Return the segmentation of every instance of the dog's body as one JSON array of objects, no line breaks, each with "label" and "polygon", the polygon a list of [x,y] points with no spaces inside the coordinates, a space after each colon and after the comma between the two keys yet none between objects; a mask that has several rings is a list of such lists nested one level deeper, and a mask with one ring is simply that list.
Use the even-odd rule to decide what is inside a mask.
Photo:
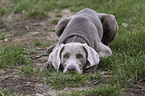
[{"label": "dog's body", "polygon": [[62,72],[70,71],[68,72],[73,72],[77,71],[79,73],[83,73],[86,67],[90,67],[98,64],[100,60],[99,57],[106,57],[112,54],[112,53],[111,49],[107,46],[110,42],[114,40],[117,34],[118,28],[118,26],[114,16],[112,15],[102,13],[98,13],[90,9],[86,8],[82,10],[75,15],[71,17],[63,19],[60,21],[59,21],[57,26],[56,27],[56,33],[59,37],[60,36],[58,45],[56,46],[50,55],[48,60],[49,66],[52,65],[55,69],[59,70],[60,69],[64,71]]}]

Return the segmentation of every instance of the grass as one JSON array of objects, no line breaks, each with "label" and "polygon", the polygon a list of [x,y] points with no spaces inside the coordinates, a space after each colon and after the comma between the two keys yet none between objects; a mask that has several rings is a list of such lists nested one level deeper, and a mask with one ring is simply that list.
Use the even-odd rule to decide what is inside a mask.
[{"label": "grass", "polygon": [[38,9],[34,10],[32,10],[28,12],[25,16],[26,20],[27,18],[38,19],[43,19],[48,17],[47,11],[46,13],[45,11]]},{"label": "grass", "polygon": [[67,87],[67,88],[85,86],[89,83],[91,83],[91,81],[96,80],[96,81],[102,79],[103,77],[102,78],[100,74],[93,75],[95,74],[86,74],[82,75],[78,74],[65,74],[58,72],[54,72],[50,74],[49,73],[49,77],[47,74],[44,81],[44,79],[41,81],[46,82],[49,84],[52,84],[50,85],[54,87],[53,88],[58,90],[63,89]]},{"label": "grass", "polygon": [[21,94],[23,93],[16,94],[13,92],[9,92],[3,91],[1,88],[0,91],[0,96],[25,96],[23,95]]},{"label": "grass", "polygon": [[57,14],[57,15],[54,16],[56,17],[62,17],[62,15],[61,14]]},{"label": "grass", "polygon": [[42,43],[39,39],[35,39],[37,40],[33,41],[35,46],[39,46],[43,44]]},{"label": "grass", "polygon": [[113,86],[109,84],[105,86],[98,86],[98,87],[93,89],[91,88],[85,90],[79,91],[75,91],[73,90],[69,93],[65,92],[57,94],[59,95],[57,96],[80,96],[78,95],[85,96],[121,96],[123,91],[125,90],[121,89],[123,90],[118,90],[117,86]]},{"label": "grass", "polygon": [[43,47],[41,46],[46,47],[51,46],[55,46],[54,42],[55,44],[55,41],[49,40],[45,43],[41,41],[43,40],[36,39],[37,40],[33,40],[34,45],[36,46],[40,46]]},{"label": "grass", "polygon": [[28,64],[27,51],[23,50],[25,49],[19,46],[8,46],[10,47],[5,47],[0,50],[0,59],[1,57],[0,62],[0,68],[7,67],[16,66],[24,64]]},{"label": "grass", "polygon": [[61,20],[58,19],[53,20],[52,21],[51,20],[52,24],[56,24],[59,23],[57,22]]},{"label": "grass", "polygon": [[26,66],[24,67],[16,68],[19,70],[23,72],[25,73],[23,74],[30,74],[34,76],[37,76],[38,77],[39,75],[39,79],[42,83],[46,83],[52,86],[52,88],[58,90],[66,88],[86,86],[88,86],[89,82],[90,84],[90,85],[95,81],[100,81],[101,83],[102,79],[106,79],[100,74],[87,73],[83,75],[79,74],[75,73],[77,74],[63,74],[65,73],[54,71],[56,70],[51,71],[45,70],[41,70],[41,68],[37,66],[30,64],[32,65],[27,65],[27,68]]},{"label": "grass", "polygon": [[10,32],[6,32],[4,31],[0,33],[0,40],[3,40],[8,38],[11,37],[12,34]]},{"label": "grass", "polygon": [[5,39],[5,35],[3,34],[1,34],[1,38],[0,39],[3,40]]},{"label": "grass", "polygon": [[5,13],[5,9],[4,8],[0,8],[0,14],[2,17]]},{"label": "grass", "polygon": [[[119,30],[118,35],[114,42],[110,46],[113,52],[113,55],[106,59],[102,59],[100,64],[111,76],[108,79],[102,77],[105,75],[89,73],[82,75],[76,74],[72,75],[64,74],[60,72],[43,70],[42,72],[38,66],[33,66],[27,62],[27,57],[28,53],[22,47],[18,46],[12,46],[6,47],[1,49],[0,54],[0,68],[4,68],[7,66],[11,66],[24,64],[28,65],[18,69],[27,74],[30,74],[39,77],[40,81],[51,85],[53,89],[61,90],[67,87],[71,88],[72,87],[82,87],[87,86],[89,82],[93,82],[93,80],[98,80],[103,79],[106,85],[101,87],[102,86],[98,85],[99,87],[92,85],[92,89],[85,90],[81,91],[73,91],[73,89],[70,93],[65,92],[58,95],[63,96],[76,96],[80,95],[85,96],[93,95],[106,96],[111,96],[122,95],[122,93],[125,93],[128,88],[127,85],[132,84],[136,85],[144,83],[145,77],[145,39],[145,14],[144,16],[145,9],[144,4],[145,6],[145,0],[89,0],[89,2],[86,0],[81,1],[77,0],[33,0],[6,0],[9,7],[3,7],[0,11],[1,18],[7,17],[12,14],[14,18],[17,14],[26,19],[24,20],[31,19],[35,19],[48,18],[48,14],[50,10],[54,11],[54,9],[59,9],[60,11],[67,8],[74,12],[78,12],[80,10],[84,8],[90,8],[98,12],[111,14],[115,15],[119,26]],[[40,39],[33,42],[35,46],[43,46],[43,42],[40,42]],[[49,22],[56,25],[59,20],[56,19]],[[51,41],[43,47],[49,46],[52,44]],[[59,18],[63,16],[58,14],[54,17],[59,17]],[[5,34],[1,36],[1,40],[5,38]],[[123,25],[124,23],[128,25],[125,28]],[[145,89],[143,85],[141,89]],[[0,0],[0,2],[2,1],[4,0]],[[23,14],[21,13],[26,12]],[[22,18],[18,19],[21,20]]]}]

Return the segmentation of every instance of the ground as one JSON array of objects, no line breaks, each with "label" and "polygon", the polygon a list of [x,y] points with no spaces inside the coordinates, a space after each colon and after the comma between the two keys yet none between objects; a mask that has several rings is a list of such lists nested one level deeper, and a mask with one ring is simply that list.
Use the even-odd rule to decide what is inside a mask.
[{"label": "ground", "polygon": [[[54,32],[56,24],[57,23],[53,24],[50,22],[56,19],[55,14],[55,12],[50,12],[48,13],[50,17],[45,19],[31,20],[26,21],[22,21],[11,24],[7,24],[2,28],[0,30],[3,31],[7,32],[6,34],[5,32],[7,38],[9,39],[0,40],[1,44],[0,47],[4,46],[6,44],[17,44],[36,50],[33,58],[37,57],[35,58],[36,62],[40,65],[43,66],[46,62],[48,58],[48,56],[44,56],[40,58],[39,59],[39,54],[45,54],[45,51],[46,53],[48,47],[46,45],[45,47],[39,46],[39,47],[37,46],[33,47],[34,42],[37,42],[37,40],[41,40],[39,41],[45,43],[52,42],[54,46],[56,41],[57,43],[58,39],[58,37]],[[7,69],[0,69],[0,79],[1,77],[0,84],[1,88],[7,91],[10,90],[14,91],[15,92],[19,92],[25,94],[33,94],[40,95],[38,94],[56,95],[56,91],[54,90],[49,90],[51,89],[49,85],[39,83],[37,79],[37,77],[33,77],[30,75],[25,75],[21,74],[24,72],[18,71],[20,70],[5,68]],[[69,9],[65,9],[62,11],[63,17],[64,18],[70,16],[73,14]],[[61,18],[56,18],[59,19]]]},{"label": "ground", "polygon": [[[47,48],[50,46],[55,46],[58,41],[58,37],[55,33],[55,27],[58,21],[62,18],[71,16],[76,13],[71,10],[75,10],[81,9],[85,7],[86,1],[81,3],[78,1],[72,0],[72,6],[70,2],[68,7],[68,2],[62,3],[60,9],[53,0],[49,2],[56,7],[51,6],[49,11],[46,11],[47,15],[48,16],[42,15],[46,18],[37,15],[28,19],[20,19],[22,15],[20,14],[26,14],[28,10],[21,10],[19,14],[20,6],[19,8],[15,7],[14,10],[17,14],[12,11],[10,14],[5,13],[4,17],[3,9],[0,9],[1,16],[0,21],[0,55],[2,66],[2,68],[0,63],[0,96],[16,96],[25,95],[29,96],[33,95],[40,96],[57,96],[55,95],[64,96],[95,96],[93,95],[100,96],[144,96],[145,92],[144,63],[145,59],[144,50],[144,43],[145,45],[144,37],[145,35],[144,20],[143,16],[136,16],[133,14],[139,14],[143,13],[143,9],[137,12],[135,8],[141,9],[138,5],[141,6],[141,2],[136,1],[135,3],[130,2],[124,3],[120,1],[115,0],[105,1],[104,6],[101,11],[111,12],[111,13],[116,15],[119,26],[119,33],[117,39],[110,46],[112,50],[114,55],[105,60],[101,60],[99,67],[95,73],[90,73],[88,72],[82,75],[77,74],[73,75],[64,74],[60,72],[52,71],[48,71],[43,68],[48,59]],[[18,61],[24,61],[19,58],[14,59],[14,63],[10,60],[9,64],[5,63],[5,61],[9,61],[10,56],[9,58],[4,57],[9,51],[8,47],[13,48],[12,46],[21,46],[25,51],[29,51],[25,54],[24,52],[24,57],[29,58],[25,60],[28,64],[25,65],[25,63],[21,65]],[[6,8],[15,4],[16,0],[11,1],[10,5],[7,4],[10,0],[0,0],[0,8]],[[93,6],[94,3],[93,2],[86,6],[92,6],[91,8],[95,10],[98,6]],[[128,7],[119,7],[125,5],[123,4],[128,4]],[[26,2],[22,0],[21,7]],[[106,8],[111,8],[115,11],[110,11]],[[21,53],[15,56],[21,57]],[[37,5],[37,2],[31,2],[36,5]],[[73,4],[77,6],[76,9],[74,8]],[[100,0],[100,7],[102,3]],[[13,54],[17,53],[15,50]],[[118,6],[114,3],[117,2]],[[6,49],[6,54],[2,54],[5,52]],[[29,3],[29,0],[25,1]],[[61,3],[63,1],[57,1]],[[39,7],[42,7],[39,3]],[[110,6],[111,4],[116,6]],[[132,11],[130,8],[134,8]],[[131,14],[125,14],[129,12]],[[29,18],[31,15],[29,12]],[[116,7],[116,9],[113,8]]]}]

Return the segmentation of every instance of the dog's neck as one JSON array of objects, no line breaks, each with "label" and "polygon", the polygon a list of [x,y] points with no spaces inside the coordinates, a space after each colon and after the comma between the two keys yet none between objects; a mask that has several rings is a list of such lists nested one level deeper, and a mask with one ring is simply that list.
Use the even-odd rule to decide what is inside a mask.
[{"label": "dog's neck", "polygon": [[66,43],[77,42],[83,43],[87,43],[84,39],[80,37],[74,36],[75,37],[68,38],[66,42]]},{"label": "dog's neck", "polygon": [[75,34],[68,34],[70,35],[66,36],[67,37],[62,40],[62,41],[64,44],[74,42],[87,43],[89,45],[91,45],[90,41],[84,36],[78,33],[73,33]]}]

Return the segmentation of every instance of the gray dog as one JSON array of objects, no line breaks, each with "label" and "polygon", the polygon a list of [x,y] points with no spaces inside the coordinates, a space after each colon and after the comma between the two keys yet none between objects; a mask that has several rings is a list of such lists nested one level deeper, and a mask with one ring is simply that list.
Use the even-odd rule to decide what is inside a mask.
[{"label": "gray dog", "polygon": [[100,58],[105,58],[112,54],[112,52],[110,48],[107,45],[114,40],[117,35],[118,27],[117,23],[114,16],[110,14],[100,13],[98,13],[93,10],[86,8],[77,13],[77,14],[68,18],[61,19],[58,23],[56,27],[56,33],[59,37],[60,35],[59,42],[57,45],[50,54],[49,57],[47,64],[48,67],[50,68],[54,67],[54,69],[61,70],[65,73],[66,72],[75,73],[73,72],[83,73],[85,69],[89,68],[93,66],[98,65]]}]

